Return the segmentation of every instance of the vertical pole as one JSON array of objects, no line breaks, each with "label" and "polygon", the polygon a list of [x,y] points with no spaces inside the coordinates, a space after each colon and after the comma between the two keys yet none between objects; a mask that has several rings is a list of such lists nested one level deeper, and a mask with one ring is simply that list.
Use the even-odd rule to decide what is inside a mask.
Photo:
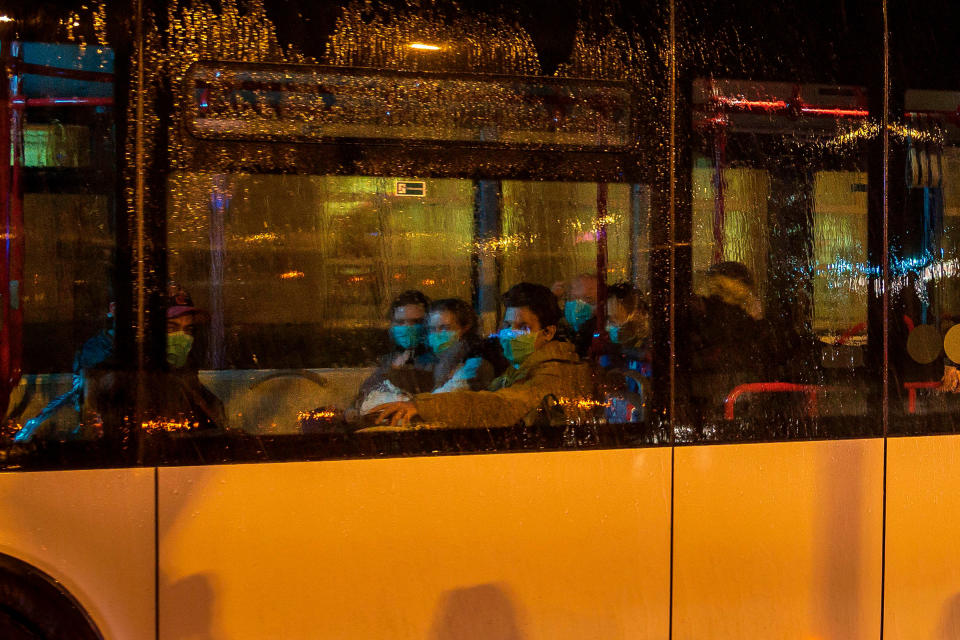
[{"label": "vertical pole", "polygon": [[134,48],[136,71],[135,86],[132,95],[135,101],[134,146],[134,193],[133,212],[135,220],[134,225],[133,258],[135,273],[134,296],[135,337],[137,370],[141,371],[145,370],[147,361],[147,338],[146,245],[145,195],[147,163],[144,101],[147,95],[145,68],[146,61],[143,23],[144,19],[143,0],[135,0],[134,23],[135,27]]},{"label": "vertical pole", "polygon": [[714,243],[714,250],[713,263],[716,264],[724,261],[725,249],[725,189],[726,185],[723,172],[726,163],[725,158],[726,140],[726,126],[718,121],[713,125],[714,133],[714,163],[715,171],[714,178],[715,200],[713,227]]},{"label": "vertical pole", "polygon": [[499,180],[478,180],[475,187],[474,235],[473,264],[474,302],[480,324],[480,331],[485,335],[495,332],[499,323],[499,297],[501,286],[502,260],[502,249],[498,242],[501,234],[502,186]]},{"label": "vertical pole", "polygon": [[[677,331],[676,316],[676,180],[677,130],[677,79],[676,0],[669,0],[669,43],[668,66],[669,79],[668,92],[669,126],[668,166],[667,238],[669,256],[668,295],[668,327],[669,379],[666,417],[671,447],[670,518],[669,581],[668,640],[672,640],[674,635],[673,616],[675,579],[674,570],[675,558],[675,506],[676,460],[675,434],[676,430],[676,373],[677,363],[676,340]],[[661,353],[668,350],[660,348]]]},{"label": "vertical pole", "polygon": [[[10,325],[10,386],[11,390],[19,381],[22,370],[23,333],[23,309],[21,303],[25,253],[25,238],[22,185],[21,181],[24,134],[25,104],[20,100],[22,78],[16,65],[11,80],[11,100],[14,106],[12,113],[12,159],[10,205],[10,274],[9,287]],[[13,41],[11,51],[12,62],[15,66],[22,58],[22,44],[18,41]]]},{"label": "vertical pole", "polygon": [[890,193],[889,184],[890,168],[889,162],[890,150],[889,124],[891,87],[889,62],[890,50],[890,37],[887,0],[882,0],[883,59],[882,68],[882,114],[881,118],[882,134],[882,234],[883,240],[881,270],[882,294],[882,386],[881,390],[882,406],[883,450],[883,479],[882,502],[880,623],[880,639],[884,639],[885,613],[886,543],[888,469],[889,391],[889,382],[890,370],[889,366],[890,308],[890,266],[889,262],[890,234],[889,203]]},{"label": "vertical pole", "polygon": [[5,411],[11,389],[9,382],[11,376],[9,303],[8,296],[4,291],[10,279],[10,261],[12,244],[10,240],[11,174],[12,139],[11,135],[12,115],[11,93],[12,61],[12,41],[10,35],[5,33],[0,41],[0,67],[4,73],[0,81],[0,229],[3,233],[2,255],[0,255],[0,385],[0,405]]},{"label": "vertical pole", "polygon": [[597,304],[595,312],[597,333],[601,334],[605,333],[606,317],[607,282],[607,221],[608,199],[608,184],[600,182],[597,186],[596,237],[597,292]]},{"label": "vertical pole", "polygon": [[630,259],[630,281],[633,286],[643,291],[649,291],[648,267],[646,263],[649,258],[649,230],[650,196],[649,186],[634,183],[631,187]]},{"label": "vertical pole", "polygon": [[225,217],[230,204],[231,194],[228,176],[220,174],[213,177],[213,183],[211,191],[209,236],[211,257],[210,276],[210,343],[209,352],[213,369],[223,369],[225,365],[225,328],[223,298],[224,265],[225,257]]}]

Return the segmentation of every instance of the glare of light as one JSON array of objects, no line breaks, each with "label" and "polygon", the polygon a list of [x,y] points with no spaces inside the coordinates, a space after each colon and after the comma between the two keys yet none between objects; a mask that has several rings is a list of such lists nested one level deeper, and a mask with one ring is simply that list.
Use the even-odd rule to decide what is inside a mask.
[{"label": "glare of light", "polygon": [[414,49],[418,50],[433,51],[437,51],[442,48],[439,46],[425,43],[415,42],[408,45],[408,47]]},{"label": "glare of light", "polygon": [[0,15],[0,23],[13,22],[13,18],[9,16],[5,15]]},{"label": "glare of light", "polygon": [[244,236],[242,240],[246,243],[254,244],[277,240],[280,237],[275,233],[267,232]]},{"label": "glare of light", "polygon": [[147,433],[168,432],[173,432],[184,431],[199,428],[199,422],[191,422],[185,419],[180,421],[174,420],[166,420],[160,419],[158,420],[149,420],[141,423],[141,429]]},{"label": "glare of light", "polygon": [[567,406],[579,409],[592,409],[600,407],[609,407],[611,402],[605,401],[599,401],[586,398],[571,398],[563,397],[558,400],[557,404],[561,406]]},{"label": "glare of light", "polygon": [[313,420],[331,419],[336,417],[336,412],[332,410],[314,410],[312,411],[299,411],[297,417],[298,421]]},{"label": "glare of light", "polygon": [[280,278],[286,280],[303,278],[305,274],[301,271],[290,271],[284,273],[280,275]]}]

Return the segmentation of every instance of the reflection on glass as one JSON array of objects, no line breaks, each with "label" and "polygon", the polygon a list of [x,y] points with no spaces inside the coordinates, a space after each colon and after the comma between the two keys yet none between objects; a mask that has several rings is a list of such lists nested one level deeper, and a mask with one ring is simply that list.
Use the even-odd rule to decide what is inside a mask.
[{"label": "reflection on glass", "polygon": [[612,282],[630,279],[631,223],[633,214],[630,185],[608,184],[606,219],[597,220],[598,186],[594,183],[528,182],[503,181],[503,265],[505,283],[527,281],[548,283],[571,278],[582,273],[597,273],[597,230],[600,223],[605,225],[607,233],[607,278]]},{"label": "reflection on glass", "polygon": [[933,415],[950,416],[956,413],[960,396],[959,351],[955,349],[960,332],[956,329],[960,314],[957,283],[958,247],[958,185],[960,181],[960,157],[957,145],[960,139],[953,117],[957,96],[956,92],[911,90],[906,93],[907,119],[900,132],[904,139],[906,193],[904,231],[896,243],[903,248],[894,268],[892,292],[899,311],[891,319],[893,341],[900,356],[893,361],[899,372],[900,383],[894,391],[900,401],[893,411],[902,410],[905,428],[910,430],[916,417]]},{"label": "reflection on glass", "polygon": [[695,83],[698,105],[694,123],[699,134],[692,170],[693,201],[693,298],[682,320],[681,369],[690,375],[680,382],[691,402],[682,410],[702,434],[735,427],[732,420],[766,419],[777,434],[793,420],[866,413],[866,389],[873,381],[865,367],[869,267],[867,263],[867,185],[862,146],[841,136],[847,118],[857,122],[866,116],[862,90],[855,88],[700,80]]},{"label": "reflection on glass", "polygon": [[10,295],[2,296],[3,315],[0,325],[0,378],[14,386],[3,389],[6,412],[6,430],[22,444],[38,437],[76,439],[98,436],[100,430],[83,416],[88,380],[87,371],[114,363],[115,295],[113,284],[115,256],[115,170],[112,49],[102,46],[4,40],[4,78],[14,98],[7,148],[0,149],[10,160],[1,183],[10,190],[3,195],[3,277],[8,278]]},{"label": "reflection on glass", "polygon": [[[393,296],[406,289],[418,288],[430,297],[470,297],[470,251],[474,201],[472,181],[352,177],[177,174],[171,177],[169,243],[171,276],[185,285],[211,309],[211,364],[217,368],[311,367],[370,363],[382,336],[374,330],[385,328],[384,314]],[[415,184],[426,186],[421,195],[397,193]]]}]

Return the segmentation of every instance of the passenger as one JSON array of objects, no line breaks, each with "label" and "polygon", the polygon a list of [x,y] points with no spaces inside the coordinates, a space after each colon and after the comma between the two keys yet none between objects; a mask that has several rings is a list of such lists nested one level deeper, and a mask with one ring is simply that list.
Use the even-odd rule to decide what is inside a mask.
[{"label": "passenger", "polygon": [[224,407],[220,399],[200,382],[198,372],[200,362],[193,347],[199,327],[208,317],[202,310],[194,306],[190,295],[179,285],[172,283],[168,287],[168,306],[166,312],[166,357],[168,372],[160,389],[162,397],[154,398],[153,407],[163,419],[183,422],[191,428],[208,429],[225,428],[227,424]]},{"label": "passenger", "polygon": [[[570,280],[569,286],[565,287],[566,299],[564,306],[564,318],[566,322],[562,334],[574,344],[577,354],[581,357],[585,357],[589,351],[593,338],[597,331],[595,313],[598,296],[598,283],[596,275],[582,274]],[[554,285],[555,289],[564,285],[559,283]]]},{"label": "passenger", "polygon": [[589,395],[592,384],[588,367],[580,361],[571,344],[556,339],[561,316],[556,297],[545,286],[520,282],[504,295],[505,312],[499,339],[506,357],[511,364],[506,373],[493,381],[487,391],[458,391],[440,394],[418,394],[409,401],[388,403],[375,409],[380,415],[380,422],[395,425],[407,425],[416,417],[431,423],[441,423],[448,427],[503,427],[519,423],[541,407],[545,399],[581,398]]},{"label": "passenger", "polygon": [[37,432],[43,430],[43,426],[63,408],[71,404],[78,415],[82,410],[83,400],[86,392],[88,371],[105,363],[113,357],[115,342],[115,318],[116,302],[109,302],[105,326],[96,334],[85,342],[74,356],[72,386],[70,390],[53,399],[38,415],[27,421],[14,437],[16,443],[28,443]]},{"label": "passenger", "polygon": [[604,368],[625,368],[638,371],[649,368],[644,366],[648,361],[648,343],[650,331],[649,320],[649,309],[640,292],[627,283],[623,282],[609,287],[606,305],[607,314],[606,330],[610,345],[598,356],[598,364]]},{"label": "passenger", "polygon": [[712,419],[722,415],[723,402],[728,393],[741,384],[754,382],[773,381],[778,374],[779,352],[775,344],[771,327],[762,317],[760,302],[755,293],[753,277],[748,268],[738,262],[723,262],[712,266],[708,272],[702,295],[694,298],[689,309],[690,319],[680,325],[690,327],[685,338],[679,345],[683,352],[683,361],[689,370],[685,379],[689,387],[689,405],[700,419]]},{"label": "passenger", "polygon": [[469,304],[463,300],[450,298],[434,301],[430,306],[428,320],[428,344],[436,359],[433,371],[433,394],[467,390],[472,391],[485,390],[494,378],[494,365],[484,351],[484,343],[477,333],[477,316]]},{"label": "passenger", "polygon": [[433,373],[435,358],[426,343],[426,318],[430,301],[422,292],[414,290],[401,292],[391,303],[388,313],[388,318],[391,324],[389,332],[396,349],[382,357],[376,370],[361,384],[358,394],[345,413],[345,418],[352,423],[372,407],[382,404],[381,399],[402,399],[412,394],[433,391]]},{"label": "passenger", "polygon": [[206,313],[194,306],[190,295],[179,285],[171,283],[167,289],[165,371],[145,372],[139,375],[123,369],[98,369],[90,376],[85,401],[85,411],[103,424],[105,438],[120,441],[129,435],[127,411],[133,409],[142,420],[141,425],[144,429],[179,433],[201,430],[226,429],[227,423],[224,407],[220,399],[202,384],[198,374],[200,359],[194,346],[199,330],[208,317]]},{"label": "passenger", "polygon": [[611,423],[639,422],[643,420],[646,395],[650,393],[650,387],[644,384],[644,379],[650,377],[650,366],[648,346],[649,330],[649,311],[639,292],[628,283],[624,282],[609,286],[606,304],[606,336],[592,343],[589,355],[602,374],[600,386],[605,397],[605,413],[607,421]]}]

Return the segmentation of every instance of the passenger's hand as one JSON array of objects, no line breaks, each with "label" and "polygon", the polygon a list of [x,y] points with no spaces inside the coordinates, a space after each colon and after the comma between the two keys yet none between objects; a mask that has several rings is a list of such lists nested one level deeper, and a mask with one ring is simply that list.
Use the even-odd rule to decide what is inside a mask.
[{"label": "passenger's hand", "polygon": [[392,368],[397,369],[403,368],[413,357],[413,350],[406,350],[396,356],[392,362]]},{"label": "passenger's hand", "polygon": [[412,402],[408,401],[386,403],[375,408],[371,411],[379,413],[378,424],[388,424],[392,426],[402,426],[409,425],[413,418],[419,415],[416,405]]},{"label": "passenger's hand", "polygon": [[944,373],[940,383],[938,390],[945,392],[957,393],[960,392],[960,370],[953,366],[949,365],[944,365]]}]

